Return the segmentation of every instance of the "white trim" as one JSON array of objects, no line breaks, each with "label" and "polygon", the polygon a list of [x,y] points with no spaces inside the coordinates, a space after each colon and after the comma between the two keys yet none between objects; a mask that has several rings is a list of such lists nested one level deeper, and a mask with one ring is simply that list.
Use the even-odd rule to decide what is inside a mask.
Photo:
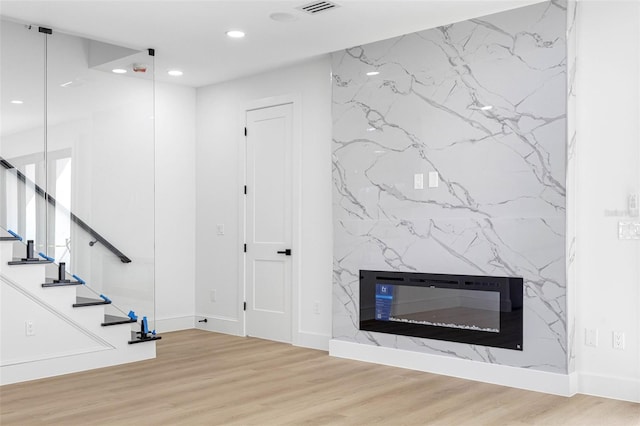
[{"label": "white trim", "polygon": [[168,318],[156,319],[155,324],[156,331],[159,333],[170,332],[195,328],[195,316],[184,316],[182,317],[174,317]]},{"label": "white trim", "polygon": [[[299,325],[300,319],[299,310],[301,305],[299,300],[301,275],[301,219],[302,184],[301,180],[302,154],[302,98],[300,93],[291,93],[278,96],[269,97],[246,102],[241,111],[242,116],[240,121],[246,128],[246,112],[253,110],[287,104],[292,104],[292,134],[292,223],[292,260],[291,307],[291,343],[300,346],[307,346],[299,343],[306,338],[300,338]],[[239,294],[241,294],[240,309],[242,313],[240,320],[242,329],[242,335],[246,336],[246,315],[242,307],[246,297],[246,255],[243,251],[239,267]],[[239,148],[239,179],[241,191],[246,183],[246,138],[243,134]],[[246,242],[246,197],[239,197],[239,237],[240,247]]]},{"label": "white trim", "polygon": [[6,359],[1,360],[0,367],[8,367],[22,364],[26,364],[55,359],[68,357],[90,353],[115,349],[102,346],[98,346],[96,347],[81,348],[79,349],[70,351],[66,351],[50,354],[40,356],[19,358],[6,360]]},{"label": "white trim", "polygon": [[156,349],[155,341],[131,345],[123,342],[122,346],[114,350],[106,350],[88,353],[79,353],[65,357],[51,359],[0,367],[0,385],[4,385],[72,373],[156,358]]},{"label": "white trim", "polygon": [[297,339],[293,346],[297,346],[325,351],[329,351],[329,343],[332,338],[328,335],[317,333],[312,332],[298,331],[297,335]]},{"label": "white trim", "polygon": [[[243,321],[237,319],[226,317],[203,315],[196,315],[195,320],[195,328],[200,330],[209,331],[239,336],[245,336]],[[197,321],[207,319],[206,323]]]},{"label": "white trim", "polygon": [[635,379],[623,377],[607,376],[584,373],[579,373],[578,381],[579,381],[578,391],[583,394],[601,397],[640,403],[640,377]]},{"label": "white trim", "polygon": [[329,355],[337,357],[362,361],[444,375],[471,380],[528,390],[563,396],[571,396],[576,393],[570,384],[576,380],[569,375],[474,361],[410,351],[348,342],[332,339],[330,343]]}]

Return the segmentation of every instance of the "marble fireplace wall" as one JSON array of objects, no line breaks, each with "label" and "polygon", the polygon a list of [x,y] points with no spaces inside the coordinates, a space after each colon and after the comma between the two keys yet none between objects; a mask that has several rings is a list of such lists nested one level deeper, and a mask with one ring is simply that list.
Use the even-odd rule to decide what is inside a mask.
[{"label": "marble fireplace wall", "polygon": [[[334,238],[333,339],[566,374],[568,351],[566,303],[565,202],[567,79],[566,40],[567,14],[565,1],[551,1],[340,51],[333,54],[333,204]],[[524,277],[524,343],[523,352],[360,331],[358,327],[359,269]],[[441,181],[437,188],[428,188],[428,172],[437,172]],[[414,174],[424,173],[424,189],[414,189]]]}]

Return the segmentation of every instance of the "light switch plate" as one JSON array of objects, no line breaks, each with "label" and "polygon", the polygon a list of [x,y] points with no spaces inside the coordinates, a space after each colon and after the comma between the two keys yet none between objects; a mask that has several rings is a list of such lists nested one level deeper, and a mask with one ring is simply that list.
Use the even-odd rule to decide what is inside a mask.
[{"label": "light switch plate", "polygon": [[598,345],[598,329],[585,329],[585,344],[586,346],[597,347]]},{"label": "light switch plate", "polygon": [[434,171],[433,172],[429,172],[429,187],[431,188],[435,188],[439,186],[439,177],[438,172]]},{"label": "light switch plate", "polygon": [[423,174],[421,173],[417,173],[419,174],[414,174],[414,189],[424,189]]}]

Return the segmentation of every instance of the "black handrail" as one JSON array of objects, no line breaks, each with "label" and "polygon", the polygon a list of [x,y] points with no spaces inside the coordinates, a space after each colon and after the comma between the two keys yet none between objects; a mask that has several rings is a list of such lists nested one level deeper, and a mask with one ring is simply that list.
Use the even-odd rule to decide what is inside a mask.
[{"label": "black handrail", "polygon": [[[89,234],[98,242],[118,257],[122,263],[131,263],[132,261],[111,243],[98,233],[85,222],[79,218],[73,213],[73,212],[68,211],[72,221]],[[15,169],[17,178],[25,184],[33,185],[37,194],[44,198],[55,208],[56,206],[56,200],[43,189],[34,182],[29,179],[21,172],[4,158],[0,157],[0,163],[6,170]],[[58,205],[58,208],[68,210],[61,205]]]}]

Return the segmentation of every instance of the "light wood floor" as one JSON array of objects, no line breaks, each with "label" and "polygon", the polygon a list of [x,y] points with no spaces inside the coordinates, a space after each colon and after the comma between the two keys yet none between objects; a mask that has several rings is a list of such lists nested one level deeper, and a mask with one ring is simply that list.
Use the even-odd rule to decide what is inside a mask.
[{"label": "light wood floor", "polygon": [[157,348],[157,359],[149,361],[0,387],[0,422],[3,426],[52,424],[63,425],[313,425],[327,424],[370,425],[596,425],[601,426],[640,425],[640,404],[636,404],[581,395],[566,398],[401,369],[328,357],[326,353],[258,339],[236,337],[195,330],[166,333]]}]

